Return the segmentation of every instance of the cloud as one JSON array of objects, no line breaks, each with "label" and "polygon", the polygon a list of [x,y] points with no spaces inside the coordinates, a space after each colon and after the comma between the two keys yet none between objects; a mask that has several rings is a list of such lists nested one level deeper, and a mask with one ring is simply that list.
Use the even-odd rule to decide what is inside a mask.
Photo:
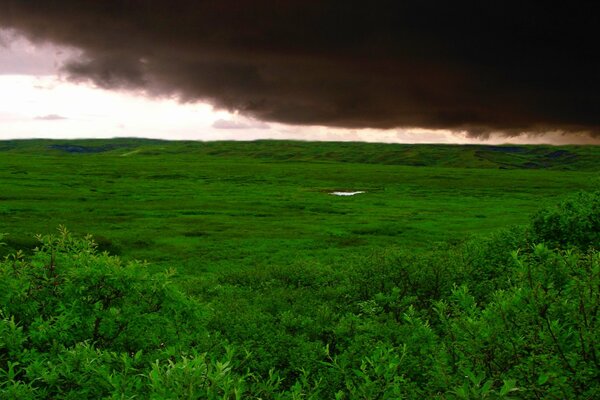
[{"label": "cloud", "polygon": [[213,128],[218,129],[270,129],[270,126],[264,122],[258,121],[244,122],[220,119],[215,121],[212,125]]},{"label": "cloud", "polygon": [[57,74],[60,64],[64,62],[72,52],[61,50],[49,44],[36,45],[25,39],[12,30],[0,29],[0,75],[35,75],[40,76]]},{"label": "cloud", "polygon": [[600,135],[600,58],[596,55],[598,16],[591,3],[538,4],[523,2],[414,2],[384,1],[357,4],[338,1],[238,1],[200,2],[188,0],[147,2],[106,0],[99,2],[63,0],[42,3],[7,0],[0,5],[0,26],[17,29],[35,42],[48,41],[81,49],[81,55],[65,63],[64,70],[73,81],[91,81],[102,88],[140,90],[151,96],[177,96],[182,102],[207,101],[217,107],[259,120],[293,124],[356,128],[413,127],[461,131],[472,137],[488,137],[497,133],[512,136],[528,133],[556,132]]},{"label": "cloud", "polygon": [[47,114],[49,115],[39,116],[38,116],[34,118],[35,120],[46,121],[54,121],[65,120],[69,118],[60,115],[54,114]]}]

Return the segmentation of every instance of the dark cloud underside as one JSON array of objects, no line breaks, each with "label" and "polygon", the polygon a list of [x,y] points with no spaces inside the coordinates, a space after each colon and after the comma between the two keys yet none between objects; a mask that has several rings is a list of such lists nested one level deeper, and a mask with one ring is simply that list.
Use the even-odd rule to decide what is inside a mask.
[{"label": "dark cloud underside", "polygon": [[468,5],[457,2],[418,2],[384,1],[356,4],[346,1],[68,1],[50,0],[42,2],[0,0],[0,25],[18,29],[32,39],[75,46],[83,50],[83,57],[64,66],[73,80],[90,80],[105,88],[142,89],[153,95],[178,95],[184,101],[206,100],[221,108],[238,111],[258,120],[346,127],[410,127],[464,129],[475,135],[498,131],[510,134],[551,130],[600,134],[600,86],[597,41],[598,13],[588,3],[564,2],[560,5],[519,2],[478,2]]}]

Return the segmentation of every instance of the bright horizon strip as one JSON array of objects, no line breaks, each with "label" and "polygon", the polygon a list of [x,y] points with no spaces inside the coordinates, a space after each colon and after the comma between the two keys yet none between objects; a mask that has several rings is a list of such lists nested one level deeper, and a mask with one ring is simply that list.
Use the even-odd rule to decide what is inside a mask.
[{"label": "bright horizon strip", "polygon": [[[451,131],[440,131],[351,129],[305,126],[294,126],[254,121],[233,113],[215,110],[210,105],[201,103],[180,103],[174,99],[155,99],[129,93],[105,90],[82,84],[75,84],[54,76],[0,75],[0,89],[3,99],[0,109],[1,139],[51,138],[63,139],[82,138],[143,137],[176,140],[230,140],[287,139],[339,141],[369,141],[388,142],[411,141],[452,143],[457,139]],[[229,128],[214,128],[216,121],[229,121]],[[463,138],[463,142],[470,143],[477,141]]]},{"label": "bright horizon strip", "polygon": [[314,141],[352,141],[398,143],[451,143],[455,144],[548,143],[554,144],[571,143],[598,143],[588,136],[564,136],[559,133],[552,133],[541,136],[502,137],[496,136],[486,139],[468,137],[464,132],[415,128],[401,129],[356,129],[315,126],[299,126],[257,121],[238,114],[216,109],[205,103],[181,103],[172,98],[152,98],[139,93],[101,89],[85,83],[73,83],[63,78],[59,71],[60,64],[76,51],[51,45],[36,45],[13,33],[0,30],[0,41],[9,46],[0,48],[0,139],[56,138],[54,139],[133,137],[173,140],[198,140],[203,141],[234,140],[284,139]]}]

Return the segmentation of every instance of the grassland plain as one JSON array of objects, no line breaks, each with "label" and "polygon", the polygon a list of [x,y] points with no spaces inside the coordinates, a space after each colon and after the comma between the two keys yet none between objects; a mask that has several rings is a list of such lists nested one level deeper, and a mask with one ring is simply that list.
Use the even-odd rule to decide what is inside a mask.
[{"label": "grassland plain", "polygon": [[[494,231],[500,227],[523,223],[535,209],[554,203],[565,194],[597,186],[600,167],[600,147],[402,145],[346,143],[317,143],[278,141],[238,142],[171,142],[131,139],[58,141],[38,140],[0,142],[0,231],[9,233],[5,252],[35,246],[34,234],[54,231],[58,225],[65,225],[76,234],[92,233],[102,248],[125,258],[149,260],[156,271],[171,266],[187,277],[207,272],[280,263],[314,262],[325,263],[384,247],[427,248],[436,242],[462,239],[470,235]],[[328,193],[334,190],[361,190],[367,192],[353,197],[335,197]]]}]

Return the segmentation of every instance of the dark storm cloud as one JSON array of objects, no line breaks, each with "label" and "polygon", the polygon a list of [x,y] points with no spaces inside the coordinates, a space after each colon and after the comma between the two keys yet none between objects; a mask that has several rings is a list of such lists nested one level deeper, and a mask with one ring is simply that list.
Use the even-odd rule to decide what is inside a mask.
[{"label": "dark storm cloud", "polygon": [[259,120],[347,127],[415,127],[466,130],[475,137],[499,131],[509,134],[551,131],[600,133],[600,67],[597,54],[598,13],[587,3],[568,2],[555,6],[531,2],[443,2],[376,1],[371,4],[342,1],[105,1],[56,0],[41,2],[0,0],[0,25],[21,30],[32,40],[57,42],[82,49],[82,56],[64,66],[73,80],[90,80],[105,88],[141,89],[152,95],[175,95],[184,101],[204,100]]}]

